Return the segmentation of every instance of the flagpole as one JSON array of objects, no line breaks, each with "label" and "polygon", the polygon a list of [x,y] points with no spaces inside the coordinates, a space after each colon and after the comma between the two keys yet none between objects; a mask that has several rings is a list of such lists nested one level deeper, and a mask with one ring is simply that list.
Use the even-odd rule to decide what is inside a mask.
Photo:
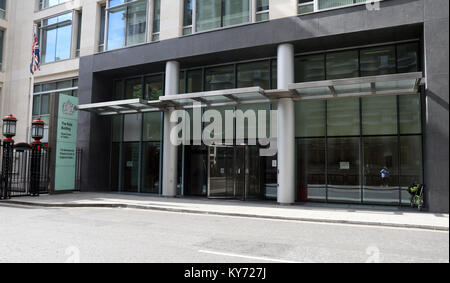
[{"label": "flagpole", "polygon": [[[30,127],[32,120],[33,99],[34,91],[34,73],[29,72],[31,73],[29,81],[29,91],[28,96],[29,94],[28,109],[28,116],[26,138],[27,142],[31,142],[31,127]],[[33,25],[32,38],[32,44],[34,44],[34,38],[36,27],[36,25]],[[33,56],[32,59],[33,61]]]}]

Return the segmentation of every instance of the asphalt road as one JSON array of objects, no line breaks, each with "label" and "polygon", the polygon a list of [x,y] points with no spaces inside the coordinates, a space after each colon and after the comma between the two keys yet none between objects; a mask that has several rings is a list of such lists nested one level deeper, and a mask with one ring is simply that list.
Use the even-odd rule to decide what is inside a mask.
[{"label": "asphalt road", "polygon": [[423,230],[334,224],[327,224],[231,217],[200,215],[127,209],[76,208],[48,209],[0,205],[0,262],[226,262],[261,262],[265,263],[280,262],[449,262],[449,233]]}]

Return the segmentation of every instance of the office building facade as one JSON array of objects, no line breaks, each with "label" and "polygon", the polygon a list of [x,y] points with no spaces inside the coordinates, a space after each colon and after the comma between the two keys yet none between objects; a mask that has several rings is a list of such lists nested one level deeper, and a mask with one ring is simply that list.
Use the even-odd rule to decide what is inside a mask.
[{"label": "office building facade", "polygon": [[[317,0],[311,1],[285,0],[181,0],[35,1],[34,6],[20,1],[6,1],[4,36],[6,42],[3,58],[2,110],[13,113],[25,122],[35,117],[50,118],[52,96],[58,92],[79,97],[78,146],[83,148],[81,190],[86,191],[110,191],[168,196],[198,196],[211,198],[264,199],[284,204],[299,202],[350,203],[400,206],[409,204],[408,186],[414,183],[425,183],[429,211],[448,212],[448,1],[407,0],[387,0],[378,2]],[[33,27],[40,39],[42,67],[32,80],[29,75],[30,50]],[[179,123],[183,127],[181,144],[174,143],[172,133]],[[262,124],[267,124],[263,139],[252,140],[251,135],[259,132]],[[27,125],[23,122],[19,138],[28,139]],[[270,154],[261,154],[275,144],[276,150]],[[213,123],[223,126],[211,131]],[[220,121],[210,117],[220,113]],[[236,115],[227,119],[226,113]]]}]

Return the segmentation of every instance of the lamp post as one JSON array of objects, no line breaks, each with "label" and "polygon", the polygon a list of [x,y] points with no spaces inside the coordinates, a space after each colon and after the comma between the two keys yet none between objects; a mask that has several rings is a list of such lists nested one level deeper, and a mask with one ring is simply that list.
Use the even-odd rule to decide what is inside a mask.
[{"label": "lamp post", "polygon": [[42,145],[41,140],[44,135],[44,128],[45,124],[41,119],[37,119],[32,121],[31,134],[34,140],[32,144],[31,168],[31,175],[30,194],[33,196],[39,196],[40,186],[40,174],[41,152]]},{"label": "lamp post", "polygon": [[17,119],[12,115],[6,116],[3,119],[2,135],[6,137],[3,141],[2,169],[1,184],[1,189],[0,198],[5,199],[9,199],[11,196],[9,187],[10,185],[11,170],[13,158],[13,152],[14,142],[13,138],[16,134]]}]

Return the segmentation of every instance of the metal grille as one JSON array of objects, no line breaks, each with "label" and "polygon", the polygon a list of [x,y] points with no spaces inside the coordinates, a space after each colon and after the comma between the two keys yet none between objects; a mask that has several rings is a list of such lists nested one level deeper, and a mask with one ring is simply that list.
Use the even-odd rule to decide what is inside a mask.
[{"label": "metal grille", "polygon": [[[27,196],[31,196],[31,166],[32,150],[30,144],[16,144],[13,151],[11,171],[8,177],[9,178],[8,187],[10,197]],[[40,167],[39,194],[47,194],[50,190],[50,183],[51,177],[49,167],[50,169],[50,158],[51,148],[44,144],[41,150]],[[81,163],[82,149],[77,147],[76,154],[76,166],[75,189],[79,191],[81,184]],[[3,145],[1,143],[0,148],[0,162],[2,159]],[[2,164],[0,164],[0,172],[3,177],[3,171]]]}]

